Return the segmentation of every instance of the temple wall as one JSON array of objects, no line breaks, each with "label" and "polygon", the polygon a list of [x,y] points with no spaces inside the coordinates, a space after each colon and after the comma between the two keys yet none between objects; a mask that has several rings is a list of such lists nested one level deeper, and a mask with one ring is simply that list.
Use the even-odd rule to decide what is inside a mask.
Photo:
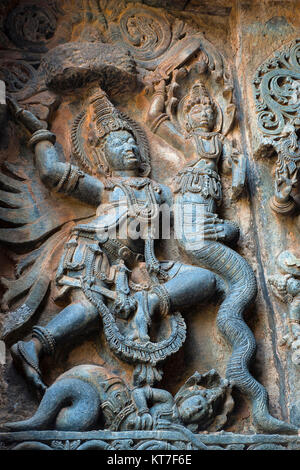
[{"label": "temple wall", "polygon": [[[157,54],[157,63],[150,58],[152,52],[159,49],[172,50],[166,44],[170,35],[174,44],[185,35],[200,34],[202,55],[188,56],[176,69],[199,62],[193,77],[203,77],[212,96],[219,101],[225,124],[230,123],[225,135],[246,159],[246,184],[242,194],[236,199],[231,188],[232,176],[220,170],[224,198],[218,210],[219,218],[238,223],[241,236],[234,248],[251,265],[258,283],[257,299],[244,312],[245,321],[256,338],[257,350],[250,372],[268,390],[270,415],[300,427],[300,366],[292,355],[295,350],[283,343],[283,338],[289,331],[288,310],[291,297],[285,303],[274,295],[268,278],[280,273],[276,257],[288,249],[298,254],[299,224],[299,185],[297,180],[290,193],[296,206],[293,213],[277,213],[269,205],[274,193],[276,158],[281,140],[293,125],[297,136],[299,109],[299,95],[297,87],[289,103],[295,104],[293,111],[282,113],[286,128],[275,136],[265,135],[258,123],[258,111],[255,93],[261,85],[253,84],[258,68],[299,38],[300,18],[298,0],[217,0],[213,2],[196,0],[182,1],[155,0],[142,2],[66,0],[56,5],[55,1],[4,1],[0,5],[0,78],[6,82],[6,88],[22,106],[32,112],[56,134],[60,161],[75,164],[71,135],[73,121],[83,108],[87,95],[86,86],[95,79],[103,82],[110,69],[102,72],[101,63],[106,57],[100,49],[99,56],[89,48],[88,44],[110,43],[119,48],[119,54],[128,47],[132,57],[137,61],[134,86],[123,70],[119,82],[112,77],[108,95],[115,106],[136,121],[146,133],[149,142],[152,170],[151,179],[174,189],[174,178],[186,162],[185,155],[148,127],[147,118],[153,93],[153,73],[158,70],[170,84],[171,71],[158,69],[163,54]],[[217,293],[208,301],[188,308],[185,314],[187,338],[182,348],[166,360],[160,387],[174,394],[196,370],[202,374],[214,368],[224,378],[232,348],[218,330],[216,320],[221,301]],[[0,422],[17,421],[31,417],[39,403],[13,364],[9,348],[17,340],[30,340],[32,325],[46,326],[67,304],[67,299],[55,303],[54,282],[55,271],[61,252],[56,252],[45,270],[53,271],[48,292],[30,320],[6,341],[6,362],[0,366]],[[41,370],[46,384],[50,386],[60,374],[75,366],[86,363],[103,366],[130,385],[135,365],[123,361],[111,351],[101,327],[100,330],[80,337],[56,352],[54,356],[41,358]],[[30,176],[33,155],[26,145],[30,135],[7,110],[2,121],[0,135],[0,159],[18,165],[21,156]],[[119,25],[124,12],[131,10],[142,22],[143,11],[160,22],[156,39],[149,47],[142,61],[136,51],[144,39],[140,30],[115,31],[110,25]],[[235,406],[224,428],[227,433],[252,434],[257,431],[253,424],[249,399],[234,388],[232,394]],[[16,243],[17,249],[1,232],[1,277],[15,279],[15,266],[31,244]],[[51,221],[60,210],[60,204],[68,204],[74,221],[79,207],[70,197],[43,189],[41,198],[56,200],[51,207]],[[191,263],[190,257],[179,249],[175,240],[163,240],[158,253],[159,258]],[[10,305],[3,305],[0,321],[4,325],[7,312],[20,307],[27,292],[13,298]],[[17,221],[3,221],[3,229],[21,226]],[[189,89],[183,78],[179,88],[182,97]],[[293,83],[300,83],[300,64],[293,76]],[[219,54],[222,58],[224,66],[218,80]],[[286,66],[275,64],[273,69],[280,70]],[[2,171],[11,177],[11,168]],[[179,33],[184,23],[187,33]],[[74,43],[74,50],[63,48]],[[0,209],[9,207],[3,200]],[[235,105],[235,119],[230,118]],[[2,296],[7,291],[2,283]],[[216,61],[210,70],[210,61]]]}]

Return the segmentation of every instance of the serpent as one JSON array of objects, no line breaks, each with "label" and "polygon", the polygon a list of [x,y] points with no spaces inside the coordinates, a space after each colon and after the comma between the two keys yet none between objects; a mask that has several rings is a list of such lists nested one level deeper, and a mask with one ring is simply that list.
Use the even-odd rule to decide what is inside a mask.
[{"label": "serpent", "polygon": [[268,394],[264,386],[257,381],[249,372],[249,367],[256,353],[256,341],[252,332],[243,318],[244,313],[256,298],[257,290],[256,278],[251,267],[245,259],[229,247],[217,241],[206,240],[200,248],[196,250],[185,249],[188,255],[203,267],[213,271],[223,279],[227,285],[227,292],[219,308],[216,322],[220,332],[232,346],[232,353],[227,365],[226,378],[242,392],[250,398],[252,406],[253,423],[262,431],[271,433],[282,432],[292,433],[297,431],[296,427],[272,417],[268,410]]}]

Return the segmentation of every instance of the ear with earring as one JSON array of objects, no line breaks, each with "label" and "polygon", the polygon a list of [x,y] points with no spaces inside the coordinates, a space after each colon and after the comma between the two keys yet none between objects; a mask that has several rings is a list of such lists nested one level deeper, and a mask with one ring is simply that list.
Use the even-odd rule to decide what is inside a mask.
[{"label": "ear with earring", "polygon": [[94,130],[90,130],[88,136],[88,141],[90,148],[90,152],[93,162],[92,168],[95,175],[98,174],[102,175],[106,177],[110,176],[110,170],[103,149],[105,142],[105,138],[99,139]]},{"label": "ear with earring", "polygon": [[190,132],[192,129],[192,127],[188,119],[185,121],[185,127],[187,132]]},{"label": "ear with earring", "polygon": [[106,177],[110,176],[110,171],[109,166],[105,157],[105,155],[103,151],[100,147],[95,147],[91,150],[92,152],[92,157],[94,161],[95,167],[96,169],[97,167],[97,173],[98,173],[105,176]]}]

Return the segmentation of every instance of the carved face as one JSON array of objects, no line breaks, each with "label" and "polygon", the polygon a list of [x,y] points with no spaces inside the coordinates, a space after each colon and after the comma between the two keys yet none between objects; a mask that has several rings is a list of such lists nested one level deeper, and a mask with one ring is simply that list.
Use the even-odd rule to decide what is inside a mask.
[{"label": "carved face", "polygon": [[206,399],[200,394],[198,394],[188,398],[182,402],[178,408],[179,413],[181,418],[184,423],[188,424],[195,423],[199,423],[208,417],[210,410],[209,406]]},{"label": "carved face", "polygon": [[107,135],[104,147],[105,156],[110,169],[113,170],[131,170],[139,168],[140,160],[140,154],[135,140],[133,136],[129,131],[124,130],[120,130],[111,132]]},{"label": "carved face", "polygon": [[210,131],[214,128],[215,118],[214,111],[210,103],[196,103],[190,110],[188,116],[188,122],[192,128],[202,128],[205,130]]}]

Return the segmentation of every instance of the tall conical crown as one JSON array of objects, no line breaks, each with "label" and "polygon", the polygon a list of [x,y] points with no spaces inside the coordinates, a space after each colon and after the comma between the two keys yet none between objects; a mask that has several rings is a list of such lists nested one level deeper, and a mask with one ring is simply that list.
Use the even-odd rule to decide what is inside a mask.
[{"label": "tall conical crown", "polygon": [[97,132],[97,136],[101,138],[113,131],[122,130],[128,130],[132,132],[132,128],[126,120],[122,118],[122,117],[118,111],[109,100],[106,94],[103,90],[98,87],[95,87],[90,90],[89,99],[89,103],[92,107],[92,118],[95,124]]},{"label": "tall conical crown", "polygon": [[91,174],[95,174],[105,159],[99,155],[103,153],[101,149],[105,140],[105,136],[114,131],[122,130],[126,130],[132,133],[139,148],[141,159],[139,166],[140,176],[148,176],[151,170],[150,161],[150,153],[147,138],[145,133],[138,123],[119,110],[112,104],[104,91],[98,86],[93,85],[88,92],[87,107],[76,118],[73,124],[71,135],[73,151],[74,156],[82,168]]},{"label": "tall conical crown", "polygon": [[189,96],[185,104],[184,109],[184,113],[188,113],[193,106],[197,104],[207,104],[213,106],[213,102],[204,84],[201,80],[197,80],[192,86],[189,93]]}]

